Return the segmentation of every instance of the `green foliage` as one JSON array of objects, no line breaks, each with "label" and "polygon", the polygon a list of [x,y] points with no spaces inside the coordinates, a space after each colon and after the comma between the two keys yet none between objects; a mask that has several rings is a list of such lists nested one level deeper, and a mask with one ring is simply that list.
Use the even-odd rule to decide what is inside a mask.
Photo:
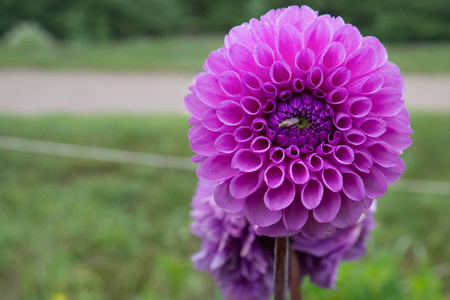
[{"label": "green foliage", "polygon": [[16,51],[21,49],[27,51],[34,50],[38,50],[47,51],[51,47],[54,42],[54,40],[50,33],[49,33],[38,24],[29,22],[22,22],[15,25],[11,30],[7,32],[4,38],[4,44],[9,47],[14,49],[11,51]]},{"label": "green foliage", "polygon": [[[181,299],[213,299],[217,293],[213,280],[206,274],[193,270],[189,257],[199,249],[199,240],[190,234],[188,214],[197,179],[194,173],[34,154],[0,150],[0,199],[0,293],[5,300],[26,299],[70,300],[75,299],[140,299],[144,300]],[[447,215],[450,208],[450,200],[444,196],[426,196],[404,192],[388,191],[385,197],[379,200],[377,217],[378,225],[366,257],[362,260],[341,264],[336,291],[319,289],[307,281],[302,285],[306,299],[413,299],[443,299],[443,282],[449,282],[447,277],[439,278],[434,267],[448,262],[450,220]],[[0,116],[0,135],[13,136],[111,148],[186,156],[191,155],[186,134],[189,127],[185,117],[161,116],[61,116],[27,117]],[[449,161],[445,145],[450,145],[450,125],[448,115],[414,114],[412,116],[414,145],[403,154],[407,165],[405,177],[448,180]]]},{"label": "green foliage", "polygon": [[258,18],[269,10],[294,4],[299,5],[307,4],[323,13],[342,16],[345,21],[358,26],[364,35],[374,35],[385,41],[433,41],[450,39],[450,2],[446,0],[425,1],[417,0],[380,0],[376,1],[336,0],[223,0],[210,1],[206,0],[82,0],[77,1],[61,0],[26,0],[22,1],[10,0],[1,0],[0,5],[0,35],[6,32],[12,24],[25,20],[37,21],[58,38],[84,40],[98,40],[137,37],[144,35],[160,35],[184,32],[216,32],[225,33],[232,27],[247,21],[251,18]]},{"label": "green foliage", "polygon": [[[204,61],[210,52],[224,45],[223,36],[213,35],[215,36],[182,36],[139,39],[122,42],[105,42],[92,44],[74,43],[62,45],[58,44],[48,49],[12,48],[0,43],[0,68],[27,67],[49,69],[83,69],[106,70],[153,70],[201,72]],[[386,45],[389,55],[389,60],[398,64],[403,73],[446,73],[450,72],[450,61],[449,57],[450,43],[436,43],[432,44],[414,44],[404,45],[390,44]]]}]

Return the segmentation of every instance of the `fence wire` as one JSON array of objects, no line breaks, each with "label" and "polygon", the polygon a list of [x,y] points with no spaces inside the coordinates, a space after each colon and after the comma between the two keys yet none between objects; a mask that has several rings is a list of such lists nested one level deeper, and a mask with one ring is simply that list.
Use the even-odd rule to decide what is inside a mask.
[{"label": "fence wire", "polygon": [[[177,156],[156,154],[141,152],[130,151],[78,145],[20,138],[14,137],[0,136],[0,149],[31,153],[44,154],[64,157],[88,159],[100,161],[118,163],[135,165],[170,169],[186,171],[195,171],[197,167],[190,158]],[[433,195],[450,196],[450,182],[403,178],[389,187],[390,190]]]}]

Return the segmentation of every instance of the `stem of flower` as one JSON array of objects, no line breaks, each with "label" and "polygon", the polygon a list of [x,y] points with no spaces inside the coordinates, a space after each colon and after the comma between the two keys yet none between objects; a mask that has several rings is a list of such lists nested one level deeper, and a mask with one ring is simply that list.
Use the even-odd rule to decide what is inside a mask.
[{"label": "stem of flower", "polygon": [[289,263],[290,264],[289,269],[289,282],[290,286],[291,300],[301,300],[301,284],[300,271],[300,267],[298,259],[297,254],[296,252],[291,250],[290,252]]},{"label": "stem of flower", "polygon": [[277,237],[275,241],[275,258],[274,281],[274,300],[286,300],[288,281],[289,252],[289,237]]}]

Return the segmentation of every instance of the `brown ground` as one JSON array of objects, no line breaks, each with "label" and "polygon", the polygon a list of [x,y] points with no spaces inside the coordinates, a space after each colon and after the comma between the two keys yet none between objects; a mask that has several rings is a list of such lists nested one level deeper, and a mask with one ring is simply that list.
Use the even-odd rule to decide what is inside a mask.
[{"label": "brown ground", "polygon": [[[116,112],[137,113],[162,113],[166,112],[185,113],[183,98],[188,92],[188,88],[192,81],[193,74],[159,73],[120,73],[80,72],[57,72],[26,70],[1,70],[0,75],[0,113],[20,113],[27,114],[65,112],[70,113],[112,113]],[[450,74],[443,75],[405,75],[407,84],[406,105],[410,110],[428,110],[433,111],[450,110]]]}]

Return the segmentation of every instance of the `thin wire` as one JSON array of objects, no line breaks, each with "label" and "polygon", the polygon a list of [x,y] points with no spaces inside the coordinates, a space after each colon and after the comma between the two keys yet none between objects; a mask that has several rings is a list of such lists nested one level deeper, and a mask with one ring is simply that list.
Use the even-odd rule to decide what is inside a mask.
[{"label": "thin wire", "polygon": [[[57,156],[88,159],[110,162],[171,169],[189,171],[195,171],[197,167],[190,158],[177,156],[156,154],[104,148],[53,142],[12,137],[0,136],[0,149],[18,151],[23,152],[45,154]],[[450,182],[403,178],[389,187],[390,190],[433,195],[450,196]]]},{"label": "thin wire", "polygon": [[10,150],[24,152],[45,154],[65,157],[91,159],[101,161],[120,163],[180,170],[195,171],[197,167],[189,158],[176,156],[155,154],[122,150],[118,150],[105,148],[78,145],[27,139],[12,137],[0,136],[0,149]]}]

